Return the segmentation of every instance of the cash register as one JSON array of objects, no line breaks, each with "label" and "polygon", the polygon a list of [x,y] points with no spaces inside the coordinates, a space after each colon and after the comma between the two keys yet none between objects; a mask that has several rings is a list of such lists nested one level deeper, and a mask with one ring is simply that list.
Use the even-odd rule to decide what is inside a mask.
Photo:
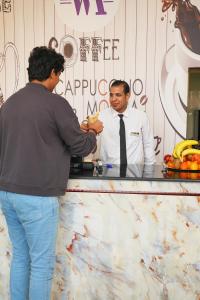
[{"label": "cash register", "polygon": [[83,157],[78,156],[74,155],[72,157],[71,155],[70,168],[70,174],[76,174],[86,172],[93,173],[94,167],[94,166],[93,162],[84,162]]}]

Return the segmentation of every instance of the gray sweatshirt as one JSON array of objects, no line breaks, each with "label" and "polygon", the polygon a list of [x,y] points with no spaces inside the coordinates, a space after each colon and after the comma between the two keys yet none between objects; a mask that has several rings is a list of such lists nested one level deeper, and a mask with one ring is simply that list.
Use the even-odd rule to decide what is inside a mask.
[{"label": "gray sweatshirt", "polygon": [[96,138],[94,133],[84,133],[80,130],[80,126],[77,118],[68,102],[62,97],[48,91],[44,86],[34,83],[28,83],[26,86],[11,96],[3,105],[0,112],[0,190],[23,194],[45,196],[56,196],[63,195],[65,191],[69,174],[70,166],[70,159],[71,155],[87,156],[94,148],[96,144]]}]

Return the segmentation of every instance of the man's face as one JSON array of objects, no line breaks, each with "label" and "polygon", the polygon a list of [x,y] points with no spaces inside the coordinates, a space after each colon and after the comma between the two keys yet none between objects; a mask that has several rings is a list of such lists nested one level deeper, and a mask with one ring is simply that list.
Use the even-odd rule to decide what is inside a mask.
[{"label": "man's face", "polygon": [[124,93],[124,89],[123,85],[118,85],[120,86],[115,86],[110,88],[110,104],[112,108],[116,111],[120,113],[122,113],[126,110],[128,103],[128,102],[130,95],[129,93],[127,94]]},{"label": "man's face", "polygon": [[54,71],[54,69],[51,73],[51,78],[50,76],[51,80],[50,83],[49,90],[52,92],[58,83],[59,81],[59,79],[61,72],[58,72],[57,75]]}]

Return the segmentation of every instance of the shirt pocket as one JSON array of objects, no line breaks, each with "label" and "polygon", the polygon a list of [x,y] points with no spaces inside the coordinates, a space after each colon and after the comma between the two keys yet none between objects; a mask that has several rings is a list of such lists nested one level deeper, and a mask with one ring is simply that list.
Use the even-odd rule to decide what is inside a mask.
[{"label": "shirt pocket", "polygon": [[140,132],[136,131],[131,131],[129,134],[130,137],[134,137],[139,138],[141,134]]},{"label": "shirt pocket", "polygon": [[127,147],[133,149],[134,149],[138,148],[142,141],[142,133],[140,128],[130,128],[129,132],[128,130],[127,143]]},{"label": "shirt pocket", "polygon": [[129,131],[128,135],[130,139],[136,139],[136,140],[141,138],[142,137],[142,133],[141,128],[131,128]]}]

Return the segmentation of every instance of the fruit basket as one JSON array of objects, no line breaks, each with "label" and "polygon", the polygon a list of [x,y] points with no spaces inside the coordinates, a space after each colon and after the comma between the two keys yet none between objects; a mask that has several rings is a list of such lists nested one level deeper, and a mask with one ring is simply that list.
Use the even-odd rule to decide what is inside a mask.
[{"label": "fruit basket", "polygon": [[164,170],[166,177],[184,178],[193,179],[200,179],[200,146],[198,141],[196,140],[183,140],[175,145],[174,149],[172,154],[166,154],[164,157]]},{"label": "fruit basket", "polygon": [[177,172],[181,172],[196,173],[200,173],[200,169],[196,170],[186,169],[179,169],[168,167],[167,165],[163,164],[164,170],[169,171]]}]

